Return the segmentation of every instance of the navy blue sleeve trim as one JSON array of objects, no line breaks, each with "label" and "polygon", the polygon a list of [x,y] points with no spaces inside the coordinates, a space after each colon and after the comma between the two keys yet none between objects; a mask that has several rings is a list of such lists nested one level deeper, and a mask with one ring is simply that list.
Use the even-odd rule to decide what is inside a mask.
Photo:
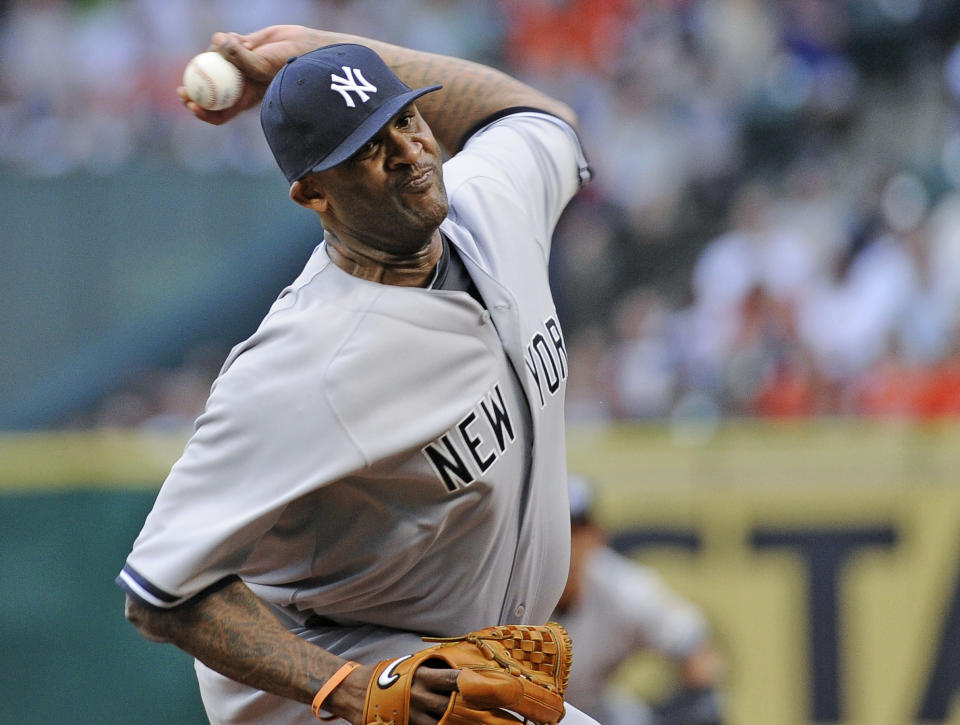
[{"label": "navy blue sleeve trim", "polygon": [[474,134],[491,123],[504,117],[518,113],[529,112],[543,113],[564,120],[555,114],[536,107],[520,106],[515,106],[502,109],[484,118],[468,129],[461,139],[456,151],[459,152]]},{"label": "navy blue sleeve trim", "polygon": [[121,572],[115,579],[116,583],[138,602],[151,609],[168,610],[192,603],[207,596],[240,579],[238,575],[230,575],[205,588],[195,595],[188,597],[179,597],[162,590],[127,563]]},{"label": "navy blue sleeve trim", "polygon": [[124,574],[131,579],[146,592],[162,602],[172,604],[180,598],[163,590],[156,586],[127,563],[121,573],[115,580],[121,586],[129,591],[131,587],[128,582],[124,581]]},{"label": "navy blue sleeve trim", "polygon": [[[513,114],[531,112],[544,114],[556,118],[569,127],[574,134],[579,138],[577,132],[566,120],[555,114],[535,107],[517,106],[502,109],[486,117],[469,129],[462,139],[457,149],[459,153],[473,135],[488,125],[500,119]],[[593,177],[593,171],[589,164],[589,161],[585,159],[586,166],[579,170],[577,181],[579,187],[583,186],[587,181]],[[581,141],[581,153],[585,153],[582,149]]]},{"label": "navy blue sleeve trim", "polygon": [[242,580],[238,575],[229,575],[205,588],[198,593],[177,606],[178,607],[190,605],[222,589],[236,581]]}]

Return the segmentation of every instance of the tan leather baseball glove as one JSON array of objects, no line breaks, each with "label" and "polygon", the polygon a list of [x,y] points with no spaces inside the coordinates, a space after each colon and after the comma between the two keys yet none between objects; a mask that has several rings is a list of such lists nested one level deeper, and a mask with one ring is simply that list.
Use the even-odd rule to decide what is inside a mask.
[{"label": "tan leather baseball glove", "polygon": [[455,638],[423,638],[428,642],[440,643],[415,654],[378,663],[367,692],[363,720],[367,725],[407,725],[412,681],[417,668],[427,663],[461,670],[457,681],[458,691],[453,693],[440,725],[516,725],[520,722],[542,725],[554,725],[565,715],[563,697],[567,686],[572,656],[572,644],[566,630],[557,623],[550,622],[543,626],[509,625],[490,627]]}]

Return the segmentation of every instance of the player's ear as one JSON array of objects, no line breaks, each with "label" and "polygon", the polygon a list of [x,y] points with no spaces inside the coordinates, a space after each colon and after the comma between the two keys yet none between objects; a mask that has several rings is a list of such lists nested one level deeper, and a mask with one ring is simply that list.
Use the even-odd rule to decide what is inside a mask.
[{"label": "player's ear", "polygon": [[329,202],[321,186],[317,183],[314,175],[308,175],[296,181],[291,185],[289,193],[291,200],[304,207],[312,210],[318,213],[326,212]]}]

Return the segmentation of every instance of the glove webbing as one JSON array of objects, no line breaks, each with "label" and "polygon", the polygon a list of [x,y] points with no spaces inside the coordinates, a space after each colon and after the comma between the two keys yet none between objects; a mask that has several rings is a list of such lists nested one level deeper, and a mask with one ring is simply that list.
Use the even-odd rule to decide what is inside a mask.
[{"label": "glove webbing", "polygon": [[[569,636],[563,628],[551,622],[544,627],[536,627],[520,625],[503,625],[490,628],[482,633],[472,633],[457,637],[422,637],[424,641],[442,643],[469,642],[479,648],[486,656],[514,675],[525,676],[550,690],[564,694],[568,685],[569,673],[572,662],[572,646]],[[516,665],[520,661],[532,671],[526,672]],[[557,659],[562,651],[565,661],[559,664]],[[559,681],[555,682],[554,673],[559,674]],[[541,673],[543,677],[537,677],[536,673]]]}]

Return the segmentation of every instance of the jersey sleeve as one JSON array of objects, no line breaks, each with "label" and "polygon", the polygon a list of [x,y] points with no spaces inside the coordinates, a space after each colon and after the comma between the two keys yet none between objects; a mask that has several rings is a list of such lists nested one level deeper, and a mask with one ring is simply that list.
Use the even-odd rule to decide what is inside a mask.
[{"label": "jersey sleeve", "polygon": [[529,225],[544,247],[544,253],[548,255],[551,236],[562,211],[570,200],[591,177],[591,172],[576,132],[570,125],[558,117],[540,111],[521,111],[495,119],[475,132],[465,143],[462,150],[445,165],[444,172],[447,188],[455,196],[463,186],[480,184],[487,188],[494,186],[515,202],[527,217]]},{"label": "jersey sleeve", "polygon": [[306,366],[296,363],[297,348],[266,365],[265,355],[243,354],[215,382],[206,408],[180,459],[172,468],[116,582],[145,605],[160,608],[173,608],[233,577],[242,567],[261,537],[270,529],[292,501],[361,466],[364,460],[339,427],[317,384],[311,386]]}]

